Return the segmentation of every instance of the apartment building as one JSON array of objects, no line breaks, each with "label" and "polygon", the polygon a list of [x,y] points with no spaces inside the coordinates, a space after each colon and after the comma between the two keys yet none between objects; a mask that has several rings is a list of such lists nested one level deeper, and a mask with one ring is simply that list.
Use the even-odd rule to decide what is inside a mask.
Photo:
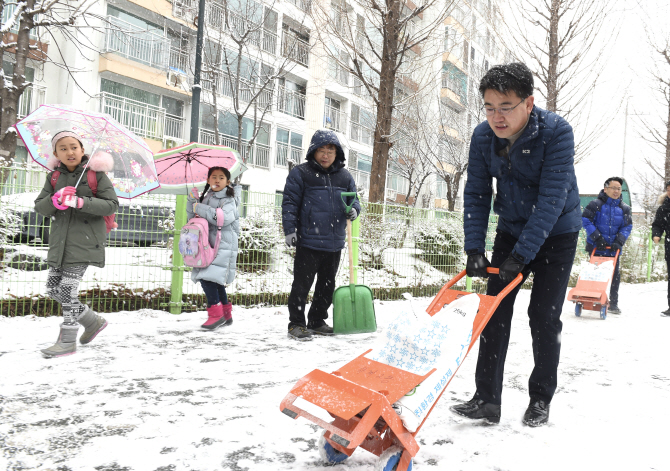
[{"label": "apartment building", "polygon": [[[309,0],[245,0],[206,1],[205,32],[199,141],[238,147],[238,134],[242,135],[242,152],[250,169],[243,177],[243,185],[253,191],[282,192],[290,161],[302,163],[313,132],[323,127],[336,131],[344,148],[348,166],[361,190],[369,188],[375,111],[363,85],[341,66],[351,60],[336,45],[319,42]],[[108,113],[143,138],[154,152],[188,142],[190,133],[191,99],[196,38],[197,0],[107,0],[92,7],[101,21],[92,29],[78,31],[98,47],[96,51],[79,47],[71,41],[56,37],[58,48],[50,47],[48,52],[56,63],[62,55],[75,75],[51,63],[31,62],[27,78],[32,84],[21,97],[20,112],[22,116],[43,103],[61,103]],[[445,24],[441,67],[440,100],[454,124],[436,130],[462,142],[465,153],[470,130],[477,124],[472,108],[479,78],[490,64],[504,61],[505,54],[496,34],[500,13],[492,0],[460,0]],[[407,181],[389,165],[386,196],[388,201],[401,201],[407,190]],[[444,192],[439,181],[433,179],[429,193],[435,196],[429,205],[444,206]],[[400,71],[398,91],[412,92],[411,71]],[[333,0],[332,21],[341,21],[339,14],[345,2]],[[230,64],[242,64],[235,74],[224,73]],[[356,17],[357,25],[365,29],[365,17],[359,12]],[[274,76],[269,86],[261,87],[264,77]],[[17,151],[17,160],[26,160],[25,150]],[[240,123],[235,111],[247,109]],[[242,45],[237,39],[245,30],[248,34]],[[11,62],[3,62],[3,69],[11,71]],[[7,7],[2,15],[12,14]],[[241,52],[243,61],[235,61]]]}]

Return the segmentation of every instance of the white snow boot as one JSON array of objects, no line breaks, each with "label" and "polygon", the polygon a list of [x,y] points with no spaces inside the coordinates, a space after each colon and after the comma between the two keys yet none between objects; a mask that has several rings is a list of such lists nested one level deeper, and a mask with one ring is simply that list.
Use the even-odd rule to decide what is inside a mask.
[{"label": "white snow boot", "polygon": [[77,321],[86,329],[78,341],[82,344],[86,344],[92,341],[97,335],[100,332],[108,325],[107,321],[102,317],[97,314],[87,305],[84,312]]},{"label": "white snow boot", "polygon": [[41,350],[45,357],[49,358],[60,357],[76,353],[76,343],[79,326],[77,325],[71,326],[73,325],[60,324],[60,332],[56,343],[52,346]]}]

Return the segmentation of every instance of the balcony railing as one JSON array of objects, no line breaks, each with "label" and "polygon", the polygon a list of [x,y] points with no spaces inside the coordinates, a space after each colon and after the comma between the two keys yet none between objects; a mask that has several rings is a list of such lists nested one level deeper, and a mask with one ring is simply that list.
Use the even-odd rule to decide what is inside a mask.
[{"label": "balcony railing", "polygon": [[330,106],[326,104],[324,114],[324,127],[331,129],[337,132],[345,132],[346,126],[346,114],[337,109]]},{"label": "balcony railing", "polygon": [[167,68],[170,52],[169,42],[167,37],[143,29],[112,16],[108,16],[105,37],[104,52],[113,52],[129,59],[154,67],[162,69]]},{"label": "balcony railing", "polygon": [[309,12],[310,10],[311,1],[309,0],[288,0],[288,2],[294,5],[300,9],[306,12]]},{"label": "balcony railing", "polygon": [[164,138],[172,139],[177,140],[184,140],[184,126],[185,122],[184,118],[177,116],[171,115],[166,113],[165,118],[164,134]]},{"label": "balcony railing", "polygon": [[[227,30],[239,38],[247,33],[251,33],[248,37],[249,43],[270,53],[276,54],[277,42],[277,34],[264,28],[259,24],[254,22],[242,15],[230,9],[227,9],[228,17],[226,22],[226,7],[220,3],[212,2],[207,2],[205,9],[205,22],[207,26],[215,30],[220,31]],[[197,2],[194,0],[175,0],[173,3],[173,15],[176,17],[191,20],[195,17],[197,9]]]},{"label": "balcony railing", "polygon": [[354,178],[356,185],[357,191],[366,190],[370,188],[370,174],[368,173],[353,169],[349,169],[349,171]]},{"label": "balcony railing", "polygon": [[189,54],[175,47],[171,47],[170,50],[169,62],[168,64],[170,69],[174,72],[183,74],[187,75],[189,71]]},{"label": "balcony railing", "polygon": [[46,92],[47,88],[41,85],[32,84],[27,87],[19,98],[17,110],[17,118],[21,119],[29,114],[41,105],[46,103]]},{"label": "balcony railing", "polygon": [[183,140],[184,132],[184,118],[166,114],[163,108],[107,93],[101,93],[100,98],[100,111],[110,114],[115,119],[139,136],[162,141],[165,138],[172,138],[178,140]]},{"label": "balcony railing", "polygon": [[301,119],[305,119],[305,102],[306,98],[305,95],[292,90],[288,90],[284,87],[280,85],[278,93],[277,109],[281,112]]},{"label": "balcony railing", "polygon": [[357,123],[352,122],[350,127],[351,131],[350,138],[354,141],[367,145],[373,145],[373,129],[370,128]]},{"label": "balcony railing", "polygon": [[[239,99],[244,102],[248,103],[255,98],[257,104],[260,109],[271,109],[273,101],[273,89],[269,86],[265,89],[259,92],[260,85],[240,79],[238,86],[239,88]],[[234,91],[234,86],[226,72],[214,80],[217,94],[233,98],[235,96]],[[204,90],[212,91],[212,78],[203,80],[202,84]]]},{"label": "balcony railing", "polygon": [[308,68],[309,58],[309,43],[299,38],[295,35],[285,31],[282,31],[282,56],[290,59]]},{"label": "balcony railing", "polygon": [[262,168],[269,168],[270,156],[270,147],[266,145],[255,143],[250,146],[246,141],[242,140],[242,150],[238,150],[237,138],[230,136],[219,134],[220,143],[216,143],[215,132],[207,130],[200,130],[200,142],[205,144],[214,145],[222,145],[230,147],[239,151],[246,164]]},{"label": "balcony railing", "polygon": [[289,156],[297,165],[302,159],[302,154],[303,152],[301,148],[293,146],[291,146],[287,143],[277,142],[275,165],[279,167],[288,167],[288,162]]}]

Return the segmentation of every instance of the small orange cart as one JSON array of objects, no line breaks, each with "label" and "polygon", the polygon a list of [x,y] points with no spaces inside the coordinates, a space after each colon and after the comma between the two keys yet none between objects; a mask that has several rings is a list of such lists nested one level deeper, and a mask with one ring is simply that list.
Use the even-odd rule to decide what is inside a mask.
[{"label": "small orange cart", "polygon": [[[380,457],[381,470],[411,471],[412,459],[420,449],[415,437],[425,422],[425,418],[415,432],[408,432],[392,405],[434,373],[435,368],[423,377],[364,357],[371,349],[331,373],[327,373],[317,369],[300,379],[281,402],[280,411],[294,419],[303,417],[326,430],[320,440],[321,455],[332,463],[342,462],[351,455],[358,446]],[[523,276],[519,275],[498,296],[478,295],[480,299],[479,308],[473,324],[472,339],[468,348],[469,352],[502,299],[518,285]],[[445,305],[467,294],[450,288],[466,275],[464,270],[443,287],[426,310],[432,316],[439,312]],[[327,411],[333,419],[329,423],[293,404],[299,397]],[[426,419],[446,389],[445,384],[426,417]],[[488,273],[497,274],[499,269],[489,268]]]},{"label": "small orange cart", "polygon": [[580,317],[584,308],[585,310],[599,311],[601,319],[606,319],[607,310],[609,306],[609,294],[608,290],[620,252],[618,249],[614,257],[602,256],[595,255],[595,247],[588,262],[593,265],[598,266],[605,262],[614,261],[612,272],[607,280],[587,280],[580,277],[577,281],[576,286],[569,291],[568,296],[569,301],[575,302],[575,316]]}]

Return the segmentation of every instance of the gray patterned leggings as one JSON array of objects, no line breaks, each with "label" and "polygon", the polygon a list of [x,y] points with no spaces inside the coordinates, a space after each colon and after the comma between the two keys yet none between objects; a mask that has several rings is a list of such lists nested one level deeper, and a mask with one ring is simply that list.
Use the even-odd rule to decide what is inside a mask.
[{"label": "gray patterned leggings", "polygon": [[64,325],[76,325],[79,318],[85,309],[85,305],[81,303],[78,298],[78,292],[79,284],[88,266],[89,265],[81,265],[81,266],[53,268],[49,269],[47,280],[47,294],[53,299],[59,302],[62,306],[64,321]]}]

